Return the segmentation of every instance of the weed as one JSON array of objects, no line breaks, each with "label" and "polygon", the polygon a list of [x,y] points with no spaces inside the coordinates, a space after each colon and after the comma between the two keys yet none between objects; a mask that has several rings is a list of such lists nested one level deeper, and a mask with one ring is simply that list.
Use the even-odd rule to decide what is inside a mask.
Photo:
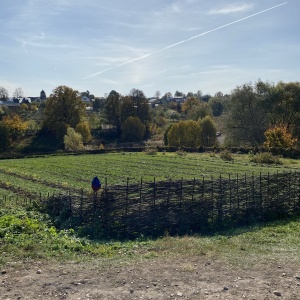
[{"label": "weed", "polygon": [[232,153],[228,150],[226,149],[224,150],[220,153],[220,158],[225,161],[233,161]]},{"label": "weed", "polygon": [[271,154],[272,153],[266,152],[262,152],[264,153],[259,153],[255,155],[251,155],[250,160],[250,162],[258,163],[263,164],[273,164],[278,165],[282,164],[282,163],[278,157]]}]

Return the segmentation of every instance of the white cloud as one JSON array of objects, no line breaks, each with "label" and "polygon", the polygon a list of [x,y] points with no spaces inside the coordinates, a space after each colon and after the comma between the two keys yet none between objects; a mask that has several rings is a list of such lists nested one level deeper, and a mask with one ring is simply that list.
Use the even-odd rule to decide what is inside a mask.
[{"label": "white cloud", "polygon": [[212,9],[208,12],[210,15],[221,14],[227,14],[241,12],[247,11],[252,9],[253,7],[253,5],[247,4],[233,4],[217,9]]}]

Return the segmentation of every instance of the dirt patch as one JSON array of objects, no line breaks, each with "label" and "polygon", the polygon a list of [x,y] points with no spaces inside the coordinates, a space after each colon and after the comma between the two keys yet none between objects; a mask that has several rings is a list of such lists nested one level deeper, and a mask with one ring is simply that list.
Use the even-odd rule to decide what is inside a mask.
[{"label": "dirt patch", "polygon": [[172,299],[265,299],[300,299],[300,264],[278,265],[275,261],[273,265],[267,264],[257,266],[247,270],[238,268],[219,261],[209,260],[204,257],[170,260],[158,258],[118,265],[114,263],[109,263],[99,260],[87,263],[78,263],[70,262],[66,263],[34,262],[21,264],[15,263],[0,270],[0,300],[25,299],[41,299],[45,300],[52,299],[114,299],[153,299],[157,300]]}]

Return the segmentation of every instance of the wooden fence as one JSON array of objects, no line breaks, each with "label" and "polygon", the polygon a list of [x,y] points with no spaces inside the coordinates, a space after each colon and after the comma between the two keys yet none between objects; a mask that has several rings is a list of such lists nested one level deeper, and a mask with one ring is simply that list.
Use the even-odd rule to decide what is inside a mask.
[{"label": "wooden fence", "polygon": [[93,196],[84,195],[76,196],[67,195],[50,197],[46,202],[47,210],[61,227],[71,225],[93,228],[92,232],[97,235],[101,234],[107,237],[135,237],[141,235],[157,236],[167,232],[172,235],[177,234],[184,234],[209,231],[233,226],[250,224],[254,222],[273,220],[294,215],[300,212],[300,172],[290,172],[255,176],[232,176],[207,179],[175,180],[146,182],[141,179],[140,183],[130,184],[128,180],[126,185],[104,185],[103,189]]}]

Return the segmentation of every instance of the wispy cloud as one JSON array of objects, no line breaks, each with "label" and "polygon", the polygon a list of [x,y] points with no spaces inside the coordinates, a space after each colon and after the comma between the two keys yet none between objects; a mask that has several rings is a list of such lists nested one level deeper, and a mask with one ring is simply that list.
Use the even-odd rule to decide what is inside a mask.
[{"label": "wispy cloud", "polygon": [[213,9],[209,10],[208,14],[212,15],[219,14],[228,14],[240,12],[248,11],[252,9],[253,7],[253,5],[249,4],[233,4],[217,9]]},{"label": "wispy cloud", "polygon": [[130,64],[137,61],[142,60],[154,54],[158,54],[167,50],[171,48],[176,47],[180,45],[203,36],[222,29],[226,27],[231,26],[235,24],[243,21],[247,19],[252,18],[256,16],[284,5],[288,2],[285,2],[269,8],[250,15],[232,22],[226,24],[207,31],[191,37],[187,39],[179,41],[179,42],[171,44],[165,47],[160,49],[135,58],[105,69],[87,76],[86,76],[81,79],[87,79],[104,73],[113,69],[118,68],[125,65]]}]

